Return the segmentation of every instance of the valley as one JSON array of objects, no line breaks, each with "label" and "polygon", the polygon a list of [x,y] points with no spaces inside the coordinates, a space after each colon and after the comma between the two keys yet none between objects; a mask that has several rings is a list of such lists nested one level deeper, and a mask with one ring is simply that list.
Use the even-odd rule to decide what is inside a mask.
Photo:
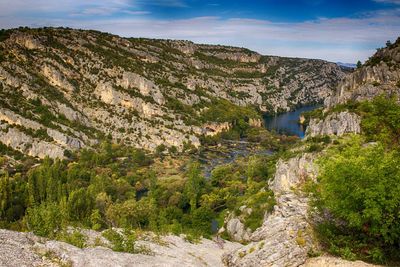
[{"label": "valley", "polygon": [[400,191],[399,153],[400,149],[400,39],[380,49],[363,65],[353,70],[343,69],[336,64],[321,60],[265,56],[244,48],[200,44],[184,41],[121,37],[102,32],[64,28],[22,28],[0,31],[0,249],[5,252],[0,258],[0,266],[175,266],[309,266],[372,266],[377,263],[395,267],[400,261],[398,254]]}]

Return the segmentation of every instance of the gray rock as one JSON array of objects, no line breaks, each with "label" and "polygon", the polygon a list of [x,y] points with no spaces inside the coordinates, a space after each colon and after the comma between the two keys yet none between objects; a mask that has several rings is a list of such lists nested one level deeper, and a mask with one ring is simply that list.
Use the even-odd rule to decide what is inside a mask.
[{"label": "gray rock", "polygon": [[232,240],[239,242],[246,242],[250,240],[251,231],[250,229],[245,227],[245,225],[241,222],[239,218],[233,216],[227,219],[226,228],[228,234]]},{"label": "gray rock", "polygon": [[[138,245],[146,246],[149,251],[149,255],[115,252],[108,248],[100,246],[92,247],[81,249],[63,242],[47,240],[33,235],[29,233],[22,233],[6,230],[0,230],[0,265],[5,267],[24,266],[57,266],[62,264],[77,267],[96,267],[100,266],[104,267],[135,266],[193,266],[222,266],[221,255],[225,252],[239,247],[240,244],[225,241],[222,246],[211,240],[201,239],[200,242],[195,244],[185,241],[183,237],[173,236],[172,235],[164,236],[159,239],[146,238],[147,240],[137,241]],[[100,233],[85,232],[99,237]]]},{"label": "gray rock", "polygon": [[304,263],[307,258],[307,253],[313,244],[308,215],[308,199],[295,189],[307,179],[315,179],[317,171],[315,165],[313,164],[314,156],[309,154],[305,154],[302,156],[290,159],[286,162],[280,160],[277,164],[277,170],[274,179],[270,185],[276,196],[277,204],[271,214],[266,214],[263,225],[259,228],[251,235],[249,244],[235,251],[228,253],[223,256],[224,263],[229,266],[298,266]]},{"label": "gray rock", "polygon": [[343,112],[330,114],[326,118],[322,120],[316,119],[311,119],[309,124],[306,130],[306,137],[312,137],[320,135],[334,135],[341,136],[347,133],[355,133],[357,134],[361,132],[361,118],[357,114],[345,111]]}]

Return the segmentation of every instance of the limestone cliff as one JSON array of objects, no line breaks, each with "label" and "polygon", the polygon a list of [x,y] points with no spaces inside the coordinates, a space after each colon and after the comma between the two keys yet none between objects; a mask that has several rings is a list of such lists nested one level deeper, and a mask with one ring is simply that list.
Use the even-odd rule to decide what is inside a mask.
[{"label": "limestone cliff", "polygon": [[[340,104],[345,104],[349,102],[357,102],[365,100],[370,100],[379,95],[393,96],[400,100],[400,37],[395,43],[380,49],[362,66],[344,78],[339,84],[335,94],[327,98],[324,102],[325,108],[324,112],[330,112],[331,109]],[[336,135],[340,136],[346,133],[361,133],[361,117],[351,112],[343,111],[344,112],[330,114],[322,120],[317,118],[311,119],[306,132],[306,136],[327,135]]]},{"label": "limestone cliff", "polygon": [[223,258],[226,265],[231,266],[298,266],[302,264],[306,261],[308,252],[313,245],[311,226],[309,223],[308,212],[308,198],[295,188],[297,188],[308,179],[315,179],[317,172],[316,166],[312,163],[315,156],[311,154],[306,154],[286,161],[280,160],[277,164],[277,168],[275,176],[270,185],[276,197],[277,204],[271,214],[266,213],[264,220],[263,225],[254,232],[250,237],[250,243],[232,252],[225,254]]},{"label": "limestone cliff", "polygon": [[[21,28],[2,32],[0,47],[0,116],[7,130],[0,131],[0,141],[21,152],[40,157],[61,157],[65,150],[72,150],[93,145],[100,137],[111,136],[115,142],[123,142],[128,145],[153,150],[159,145],[175,146],[180,150],[187,144],[199,146],[199,134],[215,134],[207,125],[214,125],[212,121],[202,122],[202,112],[211,106],[211,102],[220,99],[225,99],[238,106],[252,106],[264,111],[288,110],[298,105],[320,102],[332,93],[337,83],[345,75],[336,64],[318,60],[264,56],[243,48],[195,44],[187,41],[180,41],[125,38],[99,32],[60,28],[32,29]],[[260,125],[260,121],[251,119],[250,124]],[[10,131],[21,132],[10,138]],[[34,134],[38,131],[43,134]]]},{"label": "limestone cliff", "polygon": [[349,112],[345,111],[343,112],[330,114],[326,118],[322,119],[312,118],[309,123],[306,130],[306,137],[310,136],[312,137],[320,135],[334,135],[341,136],[346,133],[355,133],[357,134],[361,132],[361,118],[356,114]]},{"label": "limestone cliff", "polygon": [[394,43],[387,47],[379,49],[361,68],[355,70],[355,72],[345,77],[340,83],[335,94],[325,100],[325,106],[329,108],[338,104],[342,104],[348,101],[354,101],[369,100],[376,96],[382,94],[400,96],[400,38]]}]

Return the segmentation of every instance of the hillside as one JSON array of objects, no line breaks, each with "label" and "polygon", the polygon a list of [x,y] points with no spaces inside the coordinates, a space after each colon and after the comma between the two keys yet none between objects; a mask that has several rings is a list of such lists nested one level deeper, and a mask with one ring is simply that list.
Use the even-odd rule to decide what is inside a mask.
[{"label": "hillside", "polygon": [[159,146],[175,147],[179,150],[192,146],[200,146],[199,137],[206,133],[219,132],[219,123],[227,122],[228,128],[241,116],[248,124],[250,118],[258,118],[258,113],[288,110],[296,106],[319,102],[331,95],[337,83],[345,74],[336,64],[318,60],[264,56],[243,48],[195,44],[187,41],[181,41],[123,38],[106,33],[60,28],[31,29],[21,28],[0,32],[0,118],[1,122],[0,141],[12,149],[34,157],[49,156],[53,158],[68,156],[71,151],[96,144],[100,138],[111,137],[114,141],[153,151]]},{"label": "hillside", "polygon": [[[1,92],[1,162],[28,155],[46,158],[27,161],[0,172],[0,247],[0,265],[11,266],[24,264],[53,266],[123,266],[131,264],[147,266],[171,266],[181,263],[190,266],[374,266],[361,261],[390,266],[399,266],[400,211],[400,82],[400,41],[378,50],[364,65],[346,75],[334,64],[322,61],[263,56],[242,48],[202,45],[179,41],[122,38],[104,33],[66,29],[20,29],[1,32],[0,76]],[[303,114],[307,130],[305,139],[277,135],[260,126],[260,112],[284,110],[324,100],[324,106]],[[210,138],[215,134],[230,129],[235,131],[236,141]],[[228,158],[232,149],[235,155],[231,161],[212,161],[219,157]],[[248,146],[247,154],[240,154],[241,146]],[[191,146],[202,146],[196,153],[192,153]],[[169,147],[171,153],[162,153],[162,146]],[[247,133],[245,140],[238,140],[242,133]],[[212,166],[206,176],[204,166]],[[186,153],[177,153],[173,146]]]}]

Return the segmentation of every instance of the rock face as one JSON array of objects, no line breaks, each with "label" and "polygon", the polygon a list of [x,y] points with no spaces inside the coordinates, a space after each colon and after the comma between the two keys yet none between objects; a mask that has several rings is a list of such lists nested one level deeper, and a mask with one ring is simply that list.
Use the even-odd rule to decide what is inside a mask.
[{"label": "rock face", "polygon": [[334,135],[341,136],[346,133],[356,133],[356,134],[360,133],[361,129],[360,122],[361,124],[361,118],[356,114],[349,112],[345,111],[343,112],[330,114],[326,118],[322,120],[316,119],[311,119],[309,124],[306,130],[306,135],[307,137],[311,136],[312,137],[320,135]]},{"label": "rock face", "polygon": [[378,95],[382,94],[400,96],[400,37],[395,43],[388,47],[380,49],[364,65],[353,73],[347,76],[341,81],[335,94],[325,100],[325,106],[329,108],[339,104],[343,104],[350,100],[353,101],[369,100]]},{"label": "rock face", "polygon": [[235,251],[228,253],[223,256],[224,263],[229,266],[298,266],[304,263],[307,258],[307,253],[313,245],[308,215],[308,199],[299,192],[295,191],[297,187],[303,183],[306,179],[315,179],[317,172],[315,165],[313,164],[314,156],[310,154],[306,154],[291,159],[286,162],[281,160],[277,164],[277,170],[274,179],[270,185],[276,197],[277,203],[272,214],[265,214],[263,225],[254,232],[250,237],[250,243]]},{"label": "rock face", "polygon": [[320,257],[312,258],[308,259],[304,265],[301,266],[304,267],[316,267],[327,266],[348,267],[372,267],[377,266],[379,265],[370,264],[360,261],[349,261],[342,259],[329,256],[318,256]]},{"label": "rock face", "polygon": [[207,136],[214,136],[225,131],[227,131],[232,128],[232,125],[230,123],[226,122],[224,123],[208,123],[204,125],[203,124],[204,134]]},{"label": "rock face", "polygon": [[[263,111],[288,110],[298,105],[320,102],[331,93],[344,74],[336,64],[318,60],[266,56],[241,48],[196,44],[186,41],[159,40],[124,38],[94,31],[46,28],[40,29],[8,30],[0,44],[0,109],[18,115],[21,122],[18,129],[38,143],[49,143],[55,148],[33,149],[30,153],[34,156],[45,156],[58,157],[61,150],[72,150],[91,145],[101,136],[111,136],[114,141],[153,151],[158,145],[175,146],[180,150],[187,144],[199,146],[199,135],[219,132],[201,127],[203,111],[211,107],[213,100],[227,100],[238,106],[254,106]],[[52,135],[53,141],[45,140],[39,135],[32,135],[29,125],[36,125],[34,130],[41,129]],[[17,138],[7,138],[10,147],[25,153],[27,148],[23,148]],[[260,120],[250,120],[253,125],[260,126]],[[12,129],[17,123],[6,122]],[[215,122],[209,120],[209,126]]]},{"label": "rock face", "polygon": [[158,243],[154,241],[137,241],[140,245],[145,246],[149,249],[149,255],[114,252],[110,249],[105,247],[95,246],[82,249],[63,242],[47,240],[36,236],[30,233],[20,233],[7,230],[0,230],[0,266],[8,267],[21,266],[48,266],[103,267],[144,266],[191,266],[195,267],[200,266],[222,266],[221,255],[225,252],[237,248],[240,244],[229,242],[225,242],[222,247],[212,240],[203,239],[197,244],[192,244],[177,236],[164,236]]},{"label": "rock face", "polygon": [[229,216],[226,221],[226,229],[227,233],[231,239],[232,240],[239,242],[248,242],[250,239],[251,234],[251,230],[244,225],[240,220],[239,218],[233,216]]}]

